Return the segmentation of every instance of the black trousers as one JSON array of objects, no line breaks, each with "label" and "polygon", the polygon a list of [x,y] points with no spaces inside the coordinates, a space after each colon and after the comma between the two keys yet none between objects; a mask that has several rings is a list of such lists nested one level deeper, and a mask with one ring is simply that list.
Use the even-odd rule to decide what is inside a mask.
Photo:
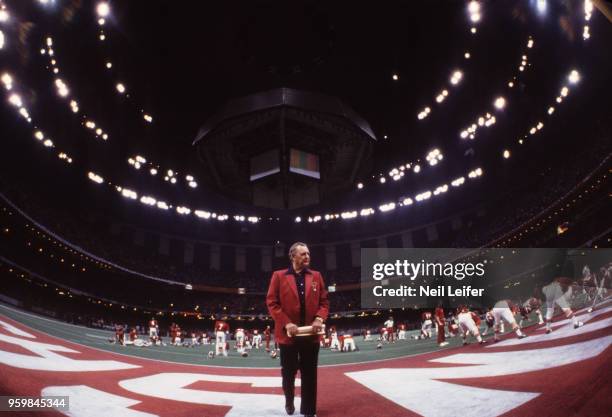
[{"label": "black trousers", "polygon": [[303,414],[316,414],[317,378],[318,355],[320,346],[318,341],[314,341],[309,337],[295,337],[295,341],[293,345],[280,344],[281,365],[282,383],[285,396],[287,402],[293,402],[295,389],[295,381],[297,370],[300,369],[301,383],[301,403],[300,412]]}]

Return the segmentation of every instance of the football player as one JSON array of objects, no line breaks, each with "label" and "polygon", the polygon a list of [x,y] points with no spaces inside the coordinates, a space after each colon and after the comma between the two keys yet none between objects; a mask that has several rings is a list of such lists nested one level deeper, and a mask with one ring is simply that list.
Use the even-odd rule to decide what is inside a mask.
[{"label": "football player", "polygon": [[421,331],[422,335],[426,338],[431,338],[432,334],[432,316],[431,312],[427,311],[422,313],[422,327]]},{"label": "football player", "polygon": [[254,328],[253,333],[253,344],[256,349],[260,349],[262,342],[262,337],[258,330]]},{"label": "football player", "polygon": [[520,340],[526,336],[521,330],[514,317],[514,313],[518,311],[518,306],[509,300],[502,300],[497,302],[493,308],[494,326],[494,343],[499,340],[498,336],[502,328],[503,321],[510,325],[512,329]]},{"label": "football player", "polygon": [[392,316],[390,316],[386,322],[385,320],[384,327],[386,329],[387,337],[387,341],[391,343],[395,343],[394,330],[395,332],[394,325],[394,320]]},{"label": "football player", "polygon": [[572,324],[575,329],[583,326],[583,322],[579,321],[575,315],[568,302],[568,300],[571,296],[571,291],[572,279],[564,277],[560,277],[555,279],[549,284],[543,287],[542,290],[546,300],[546,333],[551,333],[552,331],[551,324],[554,313],[555,305],[561,309],[567,319],[571,319]]},{"label": "football player", "polygon": [[222,354],[227,357],[228,356],[226,342],[226,331],[229,331],[229,325],[224,321],[219,320],[215,322],[214,330],[215,328],[216,345],[215,352],[215,356]]},{"label": "football player", "polygon": [[435,310],[434,317],[436,325],[437,335],[437,342],[440,347],[443,347],[449,344],[445,340],[445,320],[444,311],[442,307],[442,302],[439,302]]},{"label": "football player", "polygon": [[469,310],[469,306],[460,306],[457,311],[457,318],[461,332],[462,330],[463,345],[468,345],[467,338],[468,334],[472,334],[480,344],[484,343],[479,331],[480,317],[475,313]]},{"label": "football player", "polygon": [[265,347],[266,352],[270,352],[271,331],[269,324],[264,331],[264,335]]}]

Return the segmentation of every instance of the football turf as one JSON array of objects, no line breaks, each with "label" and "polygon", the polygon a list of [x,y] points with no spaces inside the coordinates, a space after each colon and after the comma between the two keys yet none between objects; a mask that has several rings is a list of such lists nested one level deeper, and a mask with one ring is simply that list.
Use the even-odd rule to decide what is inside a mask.
[{"label": "football turf", "polygon": [[[207,357],[209,351],[214,350],[214,345],[205,345],[193,347],[171,346],[152,346],[148,347],[122,346],[109,343],[108,339],[114,336],[114,332],[74,325],[62,322],[19,310],[0,303],[0,313],[34,329],[65,340],[98,349],[148,359],[188,364],[229,367],[252,368],[271,368],[280,367],[279,359],[272,359],[264,349],[252,349],[247,357],[242,357],[233,349],[234,342],[230,341],[231,350],[228,357],[219,356],[212,359]],[[374,341],[363,341],[361,336],[353,337],[360,351],[350,352],[340,352],[321,349],[318,362],[322,366],[329,366],[354,363],[362,363],[395,358],[446,349],[462,345],[462,338],[456,337],[447,339],[449,345],[444,348],[438,347],[435,336],[430,339],[420,340],[414,340],[411,336],[419,332],[412,331],[408,332],[408,339],[391,344],[384,344],[382,349],[376,349],[378,342]],[[469,337],[470,343],[476,343],[475,338]],[[485,339],[491,338],[491,333]]]}]

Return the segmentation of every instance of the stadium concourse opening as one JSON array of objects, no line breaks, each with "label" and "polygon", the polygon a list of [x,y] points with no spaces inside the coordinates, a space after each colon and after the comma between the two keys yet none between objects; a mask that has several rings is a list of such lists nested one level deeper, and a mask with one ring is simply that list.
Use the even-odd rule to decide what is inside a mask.
[{"label": "stadium concourse opening", "polygon": [[25,416],[264,417],[284,415],[378,417],[609,416],[612,379],[612,217],[612,114],[610,110],[612,14],[609,2],[596,0],[554,1],[544,0],[358,3],[345,1],[155,2],[0,0],[0,357],[0,410]]}]

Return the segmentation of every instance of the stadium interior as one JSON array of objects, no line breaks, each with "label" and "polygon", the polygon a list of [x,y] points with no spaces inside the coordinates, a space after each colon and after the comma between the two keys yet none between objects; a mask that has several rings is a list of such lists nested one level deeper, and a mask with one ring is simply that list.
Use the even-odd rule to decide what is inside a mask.
[{"label": "stadium interior", "polygon": [[[274,325],[265,301],[272,271],[289,267],[288,252],[293,242],[307,242],[314,270],[321,271],[329,290],[330,314],[325,327],[357,342],[354,351],[322,344],[320,366],[364,364],[453,350],[475,351],[448,327],[449,344],[440,346],[431,330],[423,332],[424,311],[433,312],[439,300],[393,308],[362,308],[362,249],[419,248],[470,248],[475,251],[550,248],[574,259],[570,264],[551,261],[539,267],[506,259],[505,272],[487,282],[519,305],[557,276],[573,279],[572,308],[598,328],[594,334],[611,337],[609,306],[590,317],[596,302],[606,306],[612,279],[612,138],[611,75],[612,6],[607,1],[451,1],[366,3],[309,1],[287,2],[158,2],[0,0],[0,133],[0,322],[99,351],[159,362],[233,368],[277,368],[276,348],[256,348],[252,335]],[[447,321],[456,320],[456,305],[470,306],[485,324],[485,312],[499,300],[490,297],[483,303],[456,298],[444,300]],[[218,320],[230,324],[230,356],[215,355],[213,327]],[[149,341],[149,321],[159,323],[159,345],[125,347],[131,328],[140,340]],[[392,340],[382,327],[390,315],[405,330],[403,340]],[[539,317],[523,313],[526,333],[543,333],[541,312]],[[593,396],[592,408],[566,415],[604,415],[601,397]],[[246,329],[250,354],[236,344],[233,330]],[[585,273],[580,251],[602,253]],[[20,395],[19,389],[0,383],[0,395]],[[601,368],[610,370],[611,352],[608,344]],[[416,409],[419,415],[446,415]],[[506,326],[506,338],[512,338],[514,329]]]}]

